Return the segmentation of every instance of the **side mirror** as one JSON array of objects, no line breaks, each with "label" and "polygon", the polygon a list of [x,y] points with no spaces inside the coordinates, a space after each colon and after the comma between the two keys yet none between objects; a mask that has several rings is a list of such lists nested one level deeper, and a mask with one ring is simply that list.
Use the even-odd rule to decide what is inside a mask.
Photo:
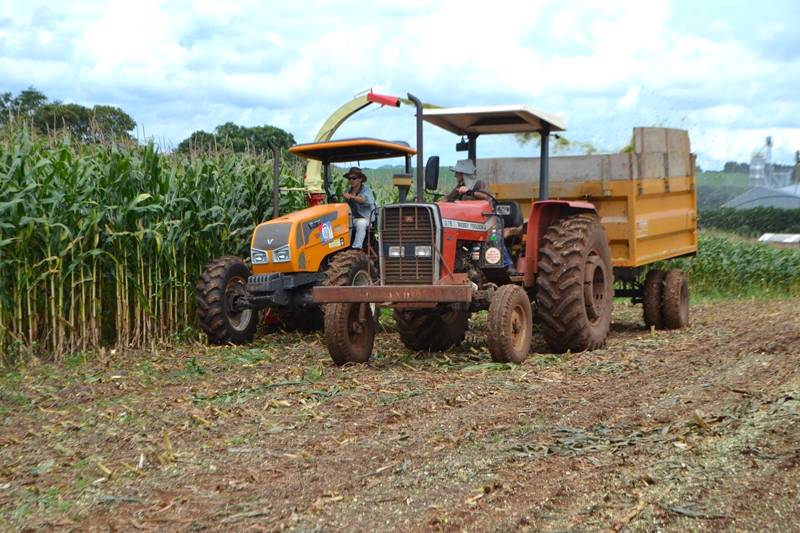
[{"label": "side mirror", "polygon": [[432,156],[427,159],[425,170],[425,188],[428,190],[436,190],[438,186],[439,172],[439,156]]}]

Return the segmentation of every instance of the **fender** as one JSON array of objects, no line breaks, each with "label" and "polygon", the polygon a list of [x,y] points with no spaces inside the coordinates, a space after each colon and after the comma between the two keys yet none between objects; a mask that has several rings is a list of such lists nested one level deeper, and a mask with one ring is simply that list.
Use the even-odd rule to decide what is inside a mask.
[{"label": "fender", "polygon": [[581,201],[545,200],[533,202],[527,225],[526,240],[524,285],[531,288],[535,282],[535,276],[538,271],[538,256],[539,244],[548,227],[558,220],[573,214],[587,212],[597,214],[597,209],[595,205],[589,202]]}]

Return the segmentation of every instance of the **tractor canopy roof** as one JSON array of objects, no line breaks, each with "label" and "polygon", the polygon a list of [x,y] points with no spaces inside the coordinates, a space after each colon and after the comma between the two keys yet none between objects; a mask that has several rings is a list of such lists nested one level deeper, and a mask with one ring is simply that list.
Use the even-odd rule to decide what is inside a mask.
[{"label": "tractor canopy roof", "polygon": [[545,113],[524,105],[505,105],[503,106],[490,106],[424,109],[423,114],[424,120],[458,135],[477,134],[508,134],[532,132],[539,132],[545,125],[549,125],[551,132],[566,131],[566,125],[562,118],[552,114]]},{"label": "tractor canopy roof", "polygon": [[308,159],[318,160],[324,163],[335,163],[409,156],[415,154],[416,150],[406,143],[401,141],[389,141],[372,138],[355,138],[351,139],[334,140],[294,145],[288,151],[300,157]]}]

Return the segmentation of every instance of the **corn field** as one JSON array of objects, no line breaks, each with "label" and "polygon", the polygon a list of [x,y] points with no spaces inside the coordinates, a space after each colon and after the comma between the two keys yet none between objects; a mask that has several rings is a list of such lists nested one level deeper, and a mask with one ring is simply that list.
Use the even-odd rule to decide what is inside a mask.
[{"label": "corn field", "polygon": [[[258,155],[221,153],[187,155],[162,154],[152,145],[113,146],[73,144],[68,137],[39,138],[23,127],[2,133],[0,141],[0,346],[7,365],[29,354],[55,359],[66,353],[108,346],[122,348],[148,346],[185,334],[194,321],[193,285],[204,264],[214,257],[225,254],[248,255],[249,238],[254,225],[271,215],[272,187],[272,161]],[[299,163],[283,165],[281,211],[286,213],[304,205],[302,183]]]},{"label": "corn field", "polygon": [[714,297],[783,297],[800,295],[800,249],[779,249],[763,243],[751,242],[726,235],[703,230],[700,234],[697,257],[684,258],[667,261],[658,266],[662,268],[682,268],[688,273],[693,293]]}]

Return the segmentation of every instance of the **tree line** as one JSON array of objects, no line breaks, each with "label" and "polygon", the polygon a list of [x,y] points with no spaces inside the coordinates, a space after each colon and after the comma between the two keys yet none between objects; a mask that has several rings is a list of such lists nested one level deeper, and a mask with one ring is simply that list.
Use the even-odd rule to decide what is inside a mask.
[{"label": "tree line", "polygon": [[[83,143],[135,141],[133,133],[137,123],[130,115],[119,107],[108,105],[95,105],[91,107],[49,99],[45,94],[31,86],[15,95],[10,92],[0,93],[0,128],[19,121],[25,121],[41,134],[66,131],[75,139]],[[191,153],[227,150],[235,152],[270,153],[270,143],[284,150],[296,143],[293,135],[277,127],[268,124],[250,127],[238,125],[231,121],[217,126],[212,132],[196,130],[178,144],[177,152]]]}]

